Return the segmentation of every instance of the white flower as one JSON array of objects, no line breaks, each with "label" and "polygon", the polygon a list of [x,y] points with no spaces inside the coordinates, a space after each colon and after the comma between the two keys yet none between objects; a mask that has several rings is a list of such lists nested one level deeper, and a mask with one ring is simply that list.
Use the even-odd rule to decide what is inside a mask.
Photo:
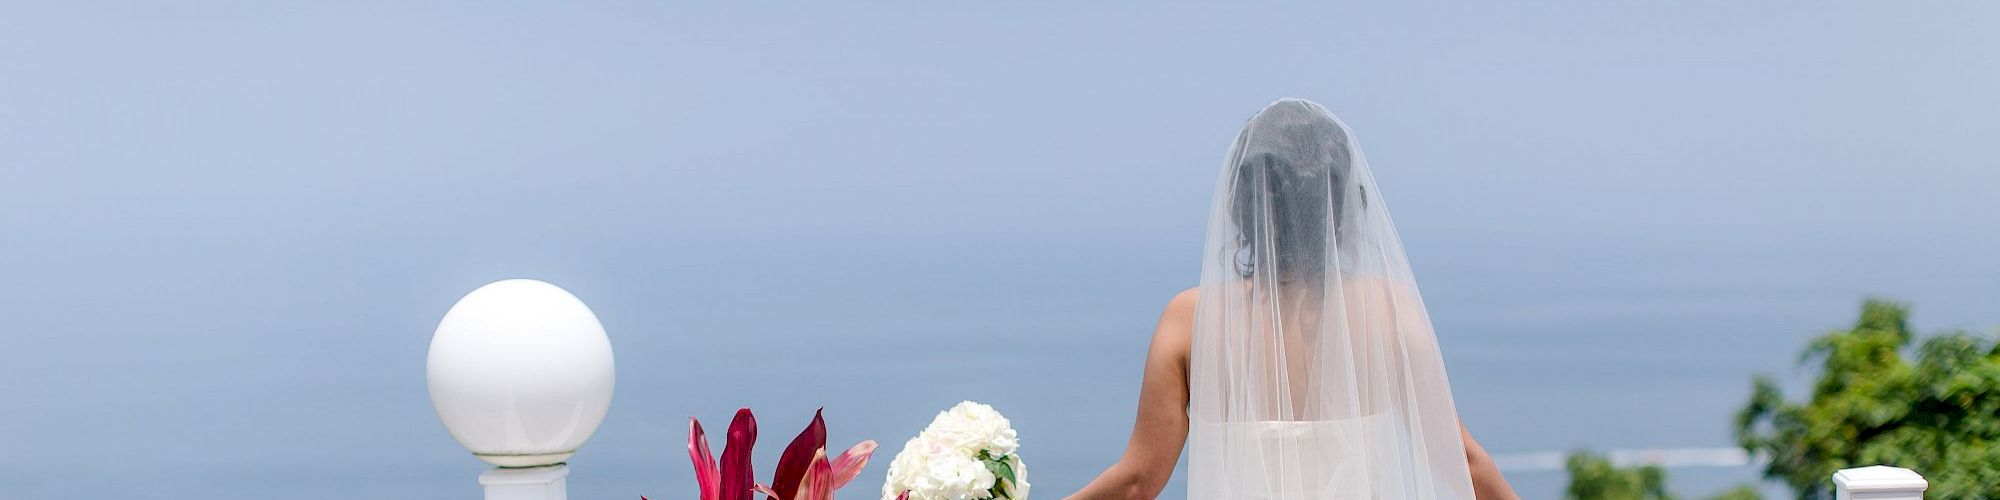
[{"label": "white flower", "polygon": [[994,456],[1011,455],[1018,449],[1018,438],[1009,421],[988,405],[966,401],[946,411],[939,413],[923,434],[942,441],[952,448],[975,455],[981,450],[989,451]]},{"label": "white flower", "polygon": [[883,488],[884,498],[893,499],[904,491],[910,491],[912,500],[973,500],[986,498],[996,479],[991,472],[973,456],[964,454],[941,442],[920,436],[910,440],[890,465],[889,477]]},{"label": "white flower", "polygon": [[1028,490],[1025,466],[1017,455],[1018,437],[1008,420],[988,405],[967,401],[939,414],[923,432],[908,441],[892,462],[883,489],[883,500],[891,500],[908,490],[911,500],[978,500],[990,498],[992,490],[1000,479],[981,458],[981,454],[997,459],[1004,457],[1006,468],[1013,472],[1016,481],[1008,490],[1013,500],[1025,500]]}]

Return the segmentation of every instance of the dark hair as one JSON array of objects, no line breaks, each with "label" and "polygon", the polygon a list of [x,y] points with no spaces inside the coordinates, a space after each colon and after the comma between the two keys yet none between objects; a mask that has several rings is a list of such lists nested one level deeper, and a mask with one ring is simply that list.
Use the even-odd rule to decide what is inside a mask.
[{"label": "dark hair", "polygon": [[[1343,241],[1347,191],[1353,167],[1353,156],[1346,129],[1321,107],[1300,101],[1280,101],[1252,118],[1238,139],[1238,148],[1232,175],[1232,218],[1238,232],[1237,271],[1245,277],[1260,271],[1275,272],[1281,281],[1319,278],[1326,266],[1322,264],[1333,249],[1327,243]],[[1366,192],[1357,190],[1362,206],[1366,201]],[[1334,235],[1326,234],[1328,226],[1334,228]]]}]

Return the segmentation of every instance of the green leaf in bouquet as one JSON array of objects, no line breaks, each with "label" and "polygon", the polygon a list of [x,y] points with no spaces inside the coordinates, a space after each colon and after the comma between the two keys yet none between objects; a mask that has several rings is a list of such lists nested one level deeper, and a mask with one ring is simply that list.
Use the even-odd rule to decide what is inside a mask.
[{"label": "green leaf in bouquet", "polygon": [[993,457],[982,450],[980,457],[983,464],[996,476],[996,482],[990,493],[993,498],[1014,498],[1013,494],[1017,480],[1008,456]]},{"label": "green leaf in bouquet", "polygon": [[1018,483],[1010,463],[1006,461],[996,461],[991,463],[994,467],[994,471],[997,477],[1002,478],[1010,485]]}]

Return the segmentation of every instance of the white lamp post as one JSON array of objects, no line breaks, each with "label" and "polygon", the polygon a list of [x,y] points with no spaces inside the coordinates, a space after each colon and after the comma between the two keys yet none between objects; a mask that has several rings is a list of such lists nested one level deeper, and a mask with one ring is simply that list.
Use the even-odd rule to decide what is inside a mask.
[{"label": "white lamp post", "polygon": [[437,414],[455,439],[481,460],[499,467],[480,475],[487,500],[565,500],[566,460],[592,435],[608,410],[615,379],[612,349],[600,322],[584,303],[557,286],[537,280],[512,279],[486,284],[463,297],[447,312],[434,333],[427,359],[428,388]]}]

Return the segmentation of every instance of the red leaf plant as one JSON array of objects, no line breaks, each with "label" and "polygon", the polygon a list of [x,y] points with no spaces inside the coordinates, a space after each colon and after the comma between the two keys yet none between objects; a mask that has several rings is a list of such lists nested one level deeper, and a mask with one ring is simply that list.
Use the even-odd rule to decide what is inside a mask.
[{"label": "red leaf plant", "polygon": [[755,484],[751,456],[757,433],[755,419],[749,407],[737,411],[728,430],[720,467],[712,454],[704,431],[698,419],[690,417],[688,449],[695,471],[696,480],[700,493],[699,500],[752,500]]},{"label": "red leaf plant", "polygon": [[782,454],[770,485],[757,488],[772,500],[833,500],[835,491],[852,481],[866,464],[878,445],[874,440],[865,440],[854,445],[838,456],[830,459],[826,449],[827,433],[821,408],[806,428],[790,444]]},{"label": "red leaf plant", "polygon": [[731,425],[719,470],[698,419],[690,418],[688,449],[700,490],[699,500],[752,500],[754,493],[762,493],[772,500],[833,500],[835,491],[854,480],[878,446],[874,440],[865,440],[851,447],[837,457],[829,459],[825,447],[827,433],[822,408],[807,427],[790,444],[782,454],[770,485],[756,484],[750,458],[756,435],[755,419],[748,407],[738,411]]}]

